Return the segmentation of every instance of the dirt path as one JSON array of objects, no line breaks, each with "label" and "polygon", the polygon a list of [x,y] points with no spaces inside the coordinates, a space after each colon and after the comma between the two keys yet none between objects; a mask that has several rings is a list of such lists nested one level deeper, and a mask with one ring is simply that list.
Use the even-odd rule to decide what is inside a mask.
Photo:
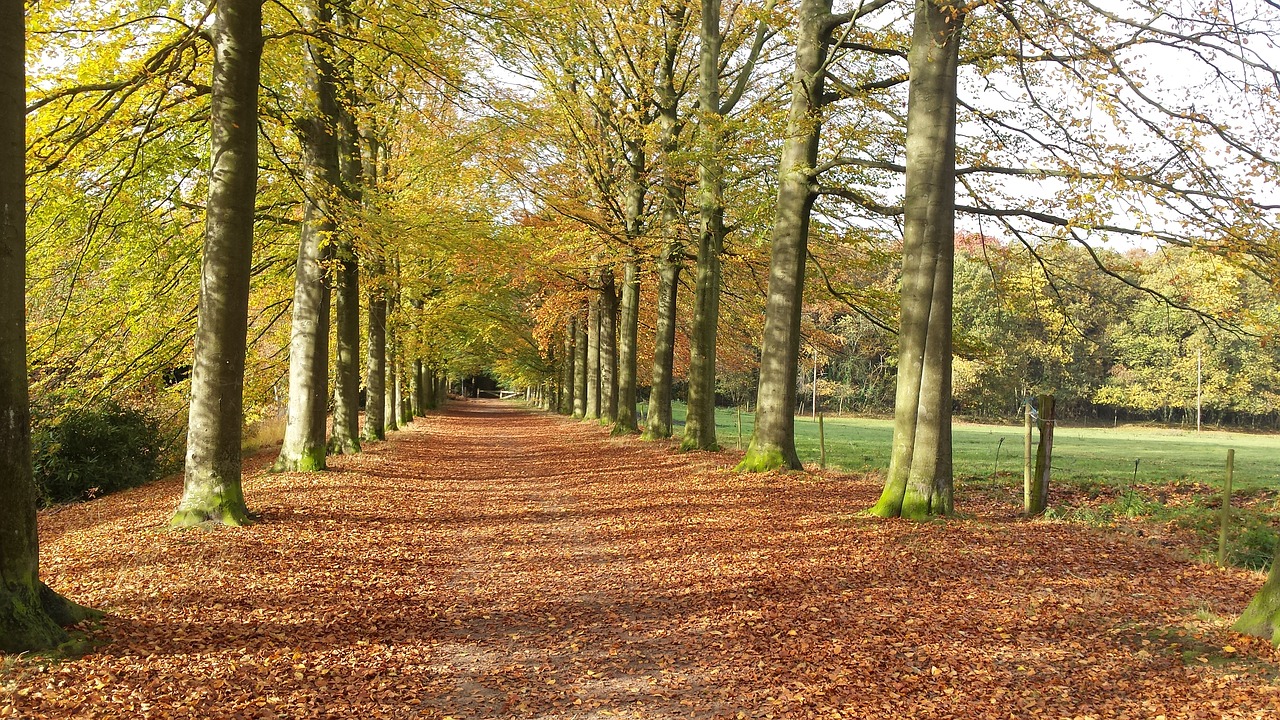
[{"label": "dirt path", "polygon": [[28,662],[0,673],[0,717],[722,718],[1029,717],[1275,717],[1279,707],[1272,650],[1226,633],[1223,620],[1240,610],[1261,576],[1191,564],[1141,544],[1062,524],[1013,522],[992,508],[968,507],[977,519],[923,525],[856,518],[876,497],[876,483],[857,478],[804,475],[740,476],[727,471],[729,454],[676,455],[665,445],[610,439],[600,427],[474,400],[422,421],[323,474],[250,475],[247,500],[263,521],[247,529],[175,533],[161,528],[181,490],[169,481],[42,516],[43,557],[49,582],[72,597],[111,612],[99,636],[107,643],[85,658],[44,668]]}]

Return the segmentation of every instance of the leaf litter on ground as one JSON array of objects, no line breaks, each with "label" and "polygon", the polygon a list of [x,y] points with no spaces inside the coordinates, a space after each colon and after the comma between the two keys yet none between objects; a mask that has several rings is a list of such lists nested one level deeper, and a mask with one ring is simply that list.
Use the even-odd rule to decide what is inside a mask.
[{"label": "leaf litter on ground", "polygon": [[604,428],[494,402],[469,401],[419,421],[359,455],[333,458],[330,473],[271,475],[259,459],[246,473],[246,496],[261,520],[248,528],[175,532],[163,527],[180,494],[180,479],[166,481],[41,515],[42,565],[48,583],[77,601],[108,611],[88,655],[59,662],[21,657],[0,668],[0,717],[35,718],[849,718],[1274,718],[1280,708],[1275,653],[1268,644],[1226,630],[1261,582],[1260,573],[1212,568],[1135,539],[1066,523],[1022,521],[994,500],[961,498],[962,519],[919,524],[860,516],[879,494],[879,477],[817,473],[735,475],[733,453],[675,453],[673,445],[609,437]]}]

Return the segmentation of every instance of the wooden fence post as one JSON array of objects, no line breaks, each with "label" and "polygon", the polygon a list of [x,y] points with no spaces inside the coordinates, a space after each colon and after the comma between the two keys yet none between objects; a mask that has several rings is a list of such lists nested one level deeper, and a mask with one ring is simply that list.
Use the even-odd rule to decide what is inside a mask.
[{"label": "wooden fence post", "polygon": [[1218,553],[1218,567],[1226,567],[1227,559],[1228,531],[1229,532],[1233,477],[1234,457],[1234,449],[1229,449],[1227,456],[1226,476],[1223,490]]},{"label": "wooden fence post", "polygon": [[824,419],[823,413],[817,416],[818,424],[818,429],[820,449],[819,465],[820,469],[826,469],[825,436],[823,419]]}]

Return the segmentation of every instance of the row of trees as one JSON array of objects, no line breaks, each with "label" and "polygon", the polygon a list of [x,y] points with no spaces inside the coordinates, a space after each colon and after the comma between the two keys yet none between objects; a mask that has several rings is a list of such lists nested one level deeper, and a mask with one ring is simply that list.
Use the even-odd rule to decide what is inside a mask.
[{"label": "row of trees", "polygon": [[[1217,256],[1181,249],[1098,250],[1109,266],[1139,268],[1149,294],[1099,272],[1088,250],[1068,243],[1041,243],[1033,254],[1018,245],[963,233],[956,239],[954,408],[970,418],[1014,420],[1027,396],[1049,391],[1057,396],[1059,417],[1088,422],[1143,421],[1195,423],[1198,404],[1206,423],[1252,427],[1271,427],[1280,411],[1280,356],[1270,336],[1278,322],[1274,292],[1267,283]],[[814,402],[814,368],[818,369],[816,398],[820,412],[892,413],[896,367],[897,335],[834,299],[816,297],[806,301],[798,401],[807,413]],[[721,375],[721,400],[754,404],[754,372]],[[901,269],[887,257],[882,268],[867,267],[866,283],[887,292],[896,287]],[[1175,309],[1158,296],[1194,304],[1213,315],[1207,318]]]},{"label": "row of trees", "polygon": [[[687,377],[689,408],[682,448],[714,449],[716,377],[759,369],[757,426],[741,470],[798,467],[792,422],[807,310],[833,301],[894,337],[894,457],[876,514],[921,517],[952,510],[950,426],[954,371],[955,224],[1020,248],[1054,288],[1079,271],[1053,251],[1067,242],[1080,246],[1095,270],[1143,297],[1227,332],[1249,329],[1207,297],[1183,298],[1157,288],[1153,274],[1098,245],[1118,236],[1193,248],[1271,282],[1276,243],[1268,188],[1276,185],[1275,73],[1268,61],[1277,15],[1265,5],[1232,15],[1200,4],[915,0],[870,0],[839,9],[829,0],[633,0],[552,6],[533,0],[498,0],[443,8],[358,0],[311,0],[297,9],[242,0],[166,6],[120,0],[96,5],[43,3],[29,13],[33,97],[23,110],[29,124],[31,380],[37,394],[68,387],[90,396],[134,387],[145,399],[163,395],[154,378],[192,358],[185,492],[174,523],[244,522],[249,516],[240,487],[240,439],[245,423],[287,400],[288,426],[277,469],[322,470],[327,452],[353,452],[399,419],[405,395],[426,406],[444,377],[488,370],[509,382],[552,387],[557,408],[637,433],[636,399],[649,384],[648,437],[670,437],[672,386]],[[1156,66],[1189,67],[1176,84],[1151,79]],[[881,273],[889,256],[901,256],[894,282]],[[367,411],[363,433],[356,423],[361,388]]]},{"label": "row of trees", "polygon": [[[1103,249],[1110,239],[1193,249],[1272,285],[1275,224],[1266,188],[1276,174],[1270,39],[1276,14],[1265,6],[1232,15],[1190,3],[1171,9],[1133,1],[1113,10],[1085,3],[866,2],[842,11],[823,1],[795,5],[633,2],[624,9],[586,4],[571,18],[531,29],[510,24],[528,5],[505,5],[493,32],[496,57],[535,88],[512,99],[522,115],[553,119],[512,175],[539,222],[580,233],[572,249],[556,240],[538,323],[558,373],[527,378],[563,386],[560,408],[611,423],[632,413],[635,318],[652,331],[651,437],[668,434],[672,348],[686,343],[689,413],[683,448],[714,448],[714,387],[702,370],[758,353],[758,412],[755,435],[740,470],[799,467],[792,438],[801,347],[822,337],[804,319],[835,298],[871,325],[883,330],[878,349],[893,348],[895,454],[878,514],[919,516],[948,511],[952,503],[949,432],[956,377],[972,393],[974,373],[994,370],[1002,347],[1006,366],[989,385],[1008,395],[1085,380],[1042,357],[1009,349],[1000,317],[962,317],[960,373],[953,370],[956,217],[980,236],[1003,238],[995,254],[1025,261],[1025,299],[1057,318],[1059,350],[1075,319],[1063,304],[1083,277],[1139,316],[1166,310],[1209,334],[1242,337],[1267,333],[1262,317],[1231,316],[1208,292],[1188,295],[1160,275],[1159,265]],[[1103,380],[1084,401],[1144,408],[1131,381],[1147,361],[1117,344]],[[874,277],[875,265],[896,251],[896,286]],[[681,311],[679,278],[686,263],[693,266],[691,299]],[[1186,69],[1175,82],[1152,77],[1158,63]],[[962,276],[962,291],[993,294]],[[776,171],[761,173],[762,157],[776,157]],[[619,433],[635,431],[630,420],[614,424]],[[640,311],[618,312],[639,296]],[[685,337],[671,336],[671,325],[688,327]]]}]

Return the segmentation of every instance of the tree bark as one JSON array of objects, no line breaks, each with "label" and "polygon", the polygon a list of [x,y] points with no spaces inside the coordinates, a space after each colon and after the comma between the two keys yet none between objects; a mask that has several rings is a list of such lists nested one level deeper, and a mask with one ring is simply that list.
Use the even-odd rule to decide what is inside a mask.
[{"label": "tree bark", "polygon": [[623,286],[621,290],[621,324],[619,336],[618,409],[612,435],[639,434],[637,412],[637,372],[638,329],[640,294],[639,261],[633,254],[625,264]]},{"label": "tree bark", "polygon": [[385,363],[384,399],[386,431],[393,431],[398,430],[399,424],[399,415],[397,393],[397,387],[399,380],[397,372],[397,361],[398,349],[394,327],[388,321],[387,332],[387,345]]},{"label": "tree bark", "polygon": [[1038,434],[1038,441],[1029,499],[1026,510],[1028,516],[1041,515],[1045,510],[1047,505],[1052,459],[1053,438],[1056,418],[1055,397],[1050,394],[1041,394],[1039,398],[1040,412],[1037,424]]},{"label": "tree bark", "polygon": [[584,320],[580,314],[576,319],[574,327],[574,399],[572,416],[579,419],[586,418],[589,390],[589,333],[587,327],[590,319]]},{"label": "tree bark", "polygon": [[681,450],[717,450],[715,415],[716,400],[715,373],[721,275],[721,257],[724,236],[723,165],[722,155],[723,135],[719,78],[722,36],[720,28],[720,0],[702,0],[702,19],[699,76],[699,108],[702,120],[698,127],[700,161],[698,166],[700,227],[694,293],[694,314],[690,338],[690,362],[686,424]]},{"label": "tree bark", "polygon": [[1242,614],[1232,627],[1234,631],[1243,634],[1267,639],[1274,646],[1280,646],[1280,543],[1278,543],[1276,552],[1264,585],[1251,601]]},{"label": "tree bark", "polygon": [[305,6],[308,23],[315,31],[306,44],[308,56],[307,86],[314,103],[309,116],[298,122],[303,149],[305,201],[296,272],[290,350],[290,382],[287,425],[280,455],[272,468],[276,471],[312,471],[325,470],[330,294],[323,267],[328,258],[326,244],[334,231],[333,198],[341,183],[337,157],[337,145],[333,130],[338,124],[331,34],[326,30],[332,22],[331,5],[325,0],[317,0],[314,5]]},{"label": "tree bark", "polygon": [[[25,24],[23,2],[10,2],[0,5],[0,652],[15,653],[56,647],[68,639],[62,626],[97,614],[68,601],[47,588],[38,578],[37,496],[32,472],[25,322]],[[235,30],[246,30],[253,15],[219,18],[215,47],[221,50],[222,90],[229,70],[224,63],[229,41],[225,24],[232,23]],[[250,61],[255,59],[252,43],[241,49]],[[215,123],[229,108],[215,104]],[[236,42],[251,40],[253,36],[233,35]],[[245,9],[236,4],[232,12]]]},{"label": "tree bark", "polygon": [[600,419],[602,424],[611,425],[616,421],[618,406],[618,294],[612,266],[605,268],[601,274],[601,282],[599,311]]},{"label": "tree bark", "polygon": [[[387,307],[384,289],[381,285],[385,270],[385,261],[380,255],[382,249],[376,249],[365,257],[369,276],[373,281],[367,289],[366,388],[366,407],[363,439],[367,441],[385,440],[386,432],[385,377]],[[365,125],[360,127],[362,143],[364,183],[369,188],[376,188],[378,181],[377,142],[373,136],[372,129]]]},{"label": "tree bark", "polygon": [[178,527],[213,521],[239,526],[250,520],[242,489],[243,389],[258,160],[257,143],[257,101],[262,47],[260,3],[235,0],[219,7],[213,27],[214,60],[211,107],[211,160],[196,335],[194,345],[183,495],[170,523]]},{"label": "tree bark", "polygon": [[644,436],[648,439],[663,439],[673,435],[672,399],[677,299],[682,256],[684,251],[680,238],[679,225],[683,205],[684,187],[678,179],[675,156],[679,149],[679,98],[675,87],[676,63],[679,54],[686,10],[682,3],[671,8],[664,36],[664,55],[659,67],[660,74],[657,91],[657,116],[662,148],[662,171],[661,228],[664,238],[664,245],[658,260],[658,298],[654,355],[648,411]]},{"label": "tree bark", "polygon": [[597,293],[592,296],[589,305],[587,324],[586,400],[584,411],[584,419],[599,419],[601,412],[601,353],[600,349],[601,337],[601,295]]},{"label": "tree bark", "polygon": [[660,439],[672,437],[673,432],[672,391],[674,376],[674,360],[676,325],[676,309],[680,272],[682,267],[678,259],[679,245],[670,242],[659,260],[659,280],[654,361],[647,421],[644,437],[648,439]]},{"label": "tree bark", "polygon": [[779,186],[771,244],[770,276],[760,368],[755,431],[742,462],[738,466],[739,471],[763,471],[783,467],[799,469],[801,465],[794,446],[794,419],[801,308],[810,216],[815,196],[811,183],[821,131],[820,114],[824,82],[823,69],[830,41],[831,0],[800,0],[796,63],[791,84],[791,97],[786,134],[779,167]]},{"label": "tree bark", "polygon": [[575,342],[577,323],[577,317],[570,317],[564,344],[562,365],[563,369],[561,387],[560,401],[558,412],[563,415],[573,415],[576,396],[575,389],[576,367],[576,353]]},{"label": "tree bark", "polygon": [[956,8],[933,0],[917,0],[912,41],[908,60],[910,74],[906,150],[906,191],[904,207],[904,251],[898,373],[892,453],[884,491],[871,513],[884,517],[920,518],[952,512],[951,380],[954,237],[956,70],[964,16]]},{"label": "tree bark", "polygon": [[[335,379],[333,425],[328,451],[335,454],[360,453],[359,402],[360,378],[360,309],[359,268],[355,248],[353,228],[348,225],[334,234],[336,267],[334,302],[334,319],[336,326]],[[359,132],[354,112],[358,100],[351,59],[347,55],[335,68],[338,86],[343,96],[341,107],[335,106],[339,121],[337,128],[339,170],[343,194],[352,209],[360,206],[362,196],[363,172]],[[350,10],[350,0],[335,0],[334,22],[339,34],[354,33],[356,21]],[[349,219],[353,213],[348,212],[343,215]]]}]

